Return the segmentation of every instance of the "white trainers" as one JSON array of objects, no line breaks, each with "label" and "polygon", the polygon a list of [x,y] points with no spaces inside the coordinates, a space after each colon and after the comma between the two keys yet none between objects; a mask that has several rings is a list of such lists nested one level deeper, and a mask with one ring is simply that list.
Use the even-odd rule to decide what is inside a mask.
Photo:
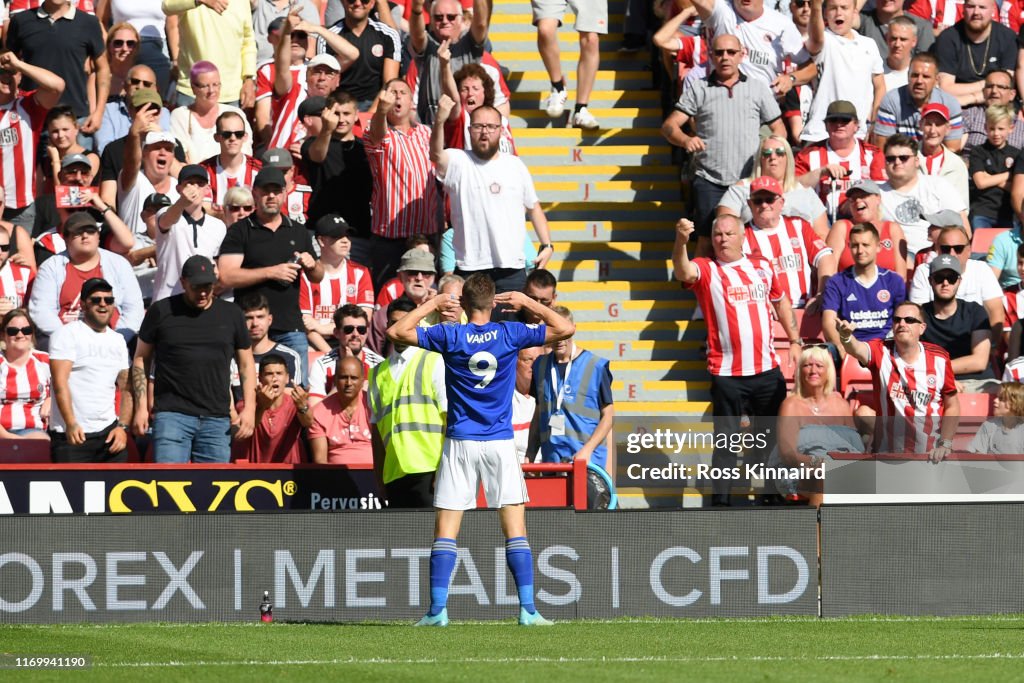
[{"label": "white trainers", "polygon": [[546,101],[544,107],[549,117],[554,118],[561,116],[564,112],[567,99],[567,91],[564,89],[560,91],[552,88]]},{"label": "white trainers", "polygon": [[595,117],[590,113],[586,106],[583,106],[579,111],[574,114],[573,119],[573,126],[579,128],[590,130],[594,130],[599,128],[599,123]]}]

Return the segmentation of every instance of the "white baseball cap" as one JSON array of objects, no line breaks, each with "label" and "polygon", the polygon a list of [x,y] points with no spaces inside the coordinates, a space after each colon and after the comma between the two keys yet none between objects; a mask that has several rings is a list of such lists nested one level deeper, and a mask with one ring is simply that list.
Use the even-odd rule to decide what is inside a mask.
[{"label": "white baseball cap", "polygon": [[307,63],[307,68],[313,68],[319,66],[326,66],[335,71],[340,72],[341,70],[340,64],[334,56],[324,53],[322,53],[317,55]]}]

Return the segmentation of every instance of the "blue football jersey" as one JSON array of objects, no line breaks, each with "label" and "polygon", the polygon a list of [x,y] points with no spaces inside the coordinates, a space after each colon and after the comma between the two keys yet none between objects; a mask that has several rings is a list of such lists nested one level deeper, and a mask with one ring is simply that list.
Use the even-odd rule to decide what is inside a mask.
[{"label": "blue football jersey", "polygon": [[863,285],[855,278],[853,266],[831,277],[827,282],[823,296],[823,309],[836,311],[838,318],[855,323],[857,327],[853,335],[860,341],[866,342],[873,339],[885,339],[891,330],[895,307],[906,299],[906,283],[897,273],[878,267],[878,276],[869,288]]},{"label": "blue football jersey", "polygon": [[478,441],[512,439],[512,400],[515,384],[518,350],[543,345],[546,334],[546,325],[528,325],[518,322],[490,323],[484,325],[468,324],[442,324],[416,329],[419,347],[441,353],[445,363],[448,406],[446,435],[450,438]]}]

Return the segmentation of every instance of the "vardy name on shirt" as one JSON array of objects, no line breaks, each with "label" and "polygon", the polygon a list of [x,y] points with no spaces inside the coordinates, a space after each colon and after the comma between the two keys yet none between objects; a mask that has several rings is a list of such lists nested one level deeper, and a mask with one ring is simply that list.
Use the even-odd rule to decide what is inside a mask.
[{"label": "vardy name on shirt", "polygon": [[468,333],[466,336],[467,343],[480,344],[496,340],[498,335],[497,330],[491,330],[481,333]]}]

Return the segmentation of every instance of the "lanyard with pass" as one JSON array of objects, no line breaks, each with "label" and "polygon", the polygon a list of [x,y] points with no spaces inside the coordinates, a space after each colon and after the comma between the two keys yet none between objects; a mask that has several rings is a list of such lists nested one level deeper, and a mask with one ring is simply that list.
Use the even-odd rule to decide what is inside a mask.
[{"label": "lanyard with pass", "polygon": [[571,344],[570,355],[566,367],[563,382],[559,388],[556,367],[557,363],[553,362],[551,365],[551,378],[552,386],[555,396],[555,411],[551,416],[549,420],[549,425],[551,436],[563,436],[565,433],[565,416],[561,409],[564,401],[566,385],[571,371],[573,358],[576,352],[576,348],[574,343]]}]

